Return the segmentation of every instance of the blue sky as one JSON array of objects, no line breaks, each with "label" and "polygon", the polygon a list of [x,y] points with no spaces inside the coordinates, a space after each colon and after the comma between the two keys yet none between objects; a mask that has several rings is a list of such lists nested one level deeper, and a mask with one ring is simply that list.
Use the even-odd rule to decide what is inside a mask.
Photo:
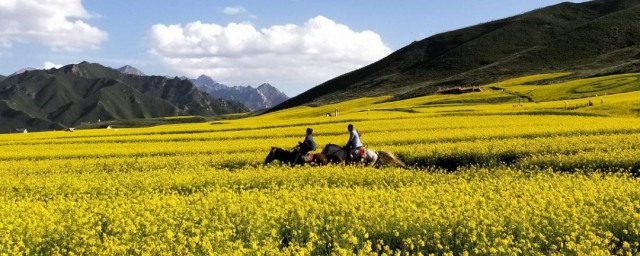
[{"label": "blue sky", "polygon": [[86,61],[117,67],[130,64],[151,75],[186,75],[192,77],[205,73],[216,80],[231,85],[258,85],[264,82],[273,84],[292,96],[343,73],[367,65],[412,42],[438,33],[519,14],[534,9],[562,2],[554,0],[494,0],[490,1],[464,0],[432,1],[409,0],[403,1],[306,1],[292,0],[274,1],[136,0],[76,0],[54,1],[32,0],[0,0],[0,74],[8,75],[24,67],[42,68]]}]

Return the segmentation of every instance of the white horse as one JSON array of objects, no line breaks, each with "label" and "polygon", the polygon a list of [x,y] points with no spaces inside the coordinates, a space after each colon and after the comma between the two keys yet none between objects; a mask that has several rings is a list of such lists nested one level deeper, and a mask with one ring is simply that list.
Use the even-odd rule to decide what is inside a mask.
[{"label": "white horse", "polygon": [[[367,149],[365,151],[364,157],[362,157],[361,162],[369,166],[395,165],[404,167],[405,165],[402,161],[398,159],[392,154],[388,152],[384,151],[375,151]],[[346,149],[338,145],[334,144],[327,144],[324,148],[321,153],[326,156],[330,162],[336,163],[345,162],[348,153]]]}]

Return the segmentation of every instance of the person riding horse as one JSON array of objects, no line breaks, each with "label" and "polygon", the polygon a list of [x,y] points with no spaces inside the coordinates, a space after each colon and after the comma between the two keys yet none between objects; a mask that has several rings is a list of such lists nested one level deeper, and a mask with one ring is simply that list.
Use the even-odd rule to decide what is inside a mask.
[{"label": "person riding horse", "polygon": [[348,154],[347,162],[354,161],[360,161],[361,159],[359,152],[359,151],[363,146],[362,142],[360,141],[360,137],[358,132],[355,130],[353,125],[352,124],[348,124],[348,130],[350,134],[349,140],[346,145],[345,148],[347,150]]},{"label": "person riding horse", "polygon": [[316,150],[316,144],[313,138],[313,129],[307,127],[305,140],[303,142],[299,142],[297,147],[298,149],[294,159],[294,161],[292,161],[291,166],[294,166],[300,159],[300,157],[307,155],[307,153],[311,151]]}]

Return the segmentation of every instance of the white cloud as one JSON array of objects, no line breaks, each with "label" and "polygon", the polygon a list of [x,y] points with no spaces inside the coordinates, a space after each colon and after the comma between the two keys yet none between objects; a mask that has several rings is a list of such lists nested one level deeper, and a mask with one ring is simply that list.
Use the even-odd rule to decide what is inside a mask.
[{"label": "white cloud", "polygon": [[222,11],[224,14],[231,15],[235,15],[244,14],[247,12],[245,8],[241,6],[233,6],[229,7],[225,7]]},{"label": "white cloud", "polygon": [[258,29],[248,23],[231,23],[224,27],[216,24],[208,24],[198,21],[184,25],[169,25],[157,24],[152,27],[150,33],[151,51],[170,71],[193,77],[202,74],[206,74],[221,82],[232,84],[256,84],[267,82],[297,92],[342,74],[371,63],[391,53],[391,49],[385,46],[379,35],[371,31],[355,32],[345,25],[337,23],[323,16],[319,16],[308,20],[304,25],[287,24]]},{"label": "white cloud", "polygon": [[43,69],[47,70],[53,68],[60,68],[64,65],[58,64],[56,64],[52,62],[48,61],[45,61],[43,65]]},{"label": "white cloud", "polygon": [[16,43],[38,43],[50,48],[55,51],[79,51],[98,48],[101,42],[107,39],[107,33],[86,23],[81,19],[88,19],[92,17],[84,8],[80,0],[1,0],[0,5],[0,47],[9,48]]}]

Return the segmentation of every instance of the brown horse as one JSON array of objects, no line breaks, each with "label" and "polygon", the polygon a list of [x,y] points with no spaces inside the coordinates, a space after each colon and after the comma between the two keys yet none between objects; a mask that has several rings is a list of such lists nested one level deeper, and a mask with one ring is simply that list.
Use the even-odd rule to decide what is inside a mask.
[{"label": "brown horse", "polygon": [[289,165],[295,164],[306,165],[304,164],[326,165],[328,161],[325,155],[321,153],[317,153],[315,154],[309,153],[300,157],[299,159],[294,159],[297,154],[296,150],[292,151],[288,151],[281,148],[276,147],[272,147],[263,164],[266,165],[276,160],[277,160],[281,163]]}]

